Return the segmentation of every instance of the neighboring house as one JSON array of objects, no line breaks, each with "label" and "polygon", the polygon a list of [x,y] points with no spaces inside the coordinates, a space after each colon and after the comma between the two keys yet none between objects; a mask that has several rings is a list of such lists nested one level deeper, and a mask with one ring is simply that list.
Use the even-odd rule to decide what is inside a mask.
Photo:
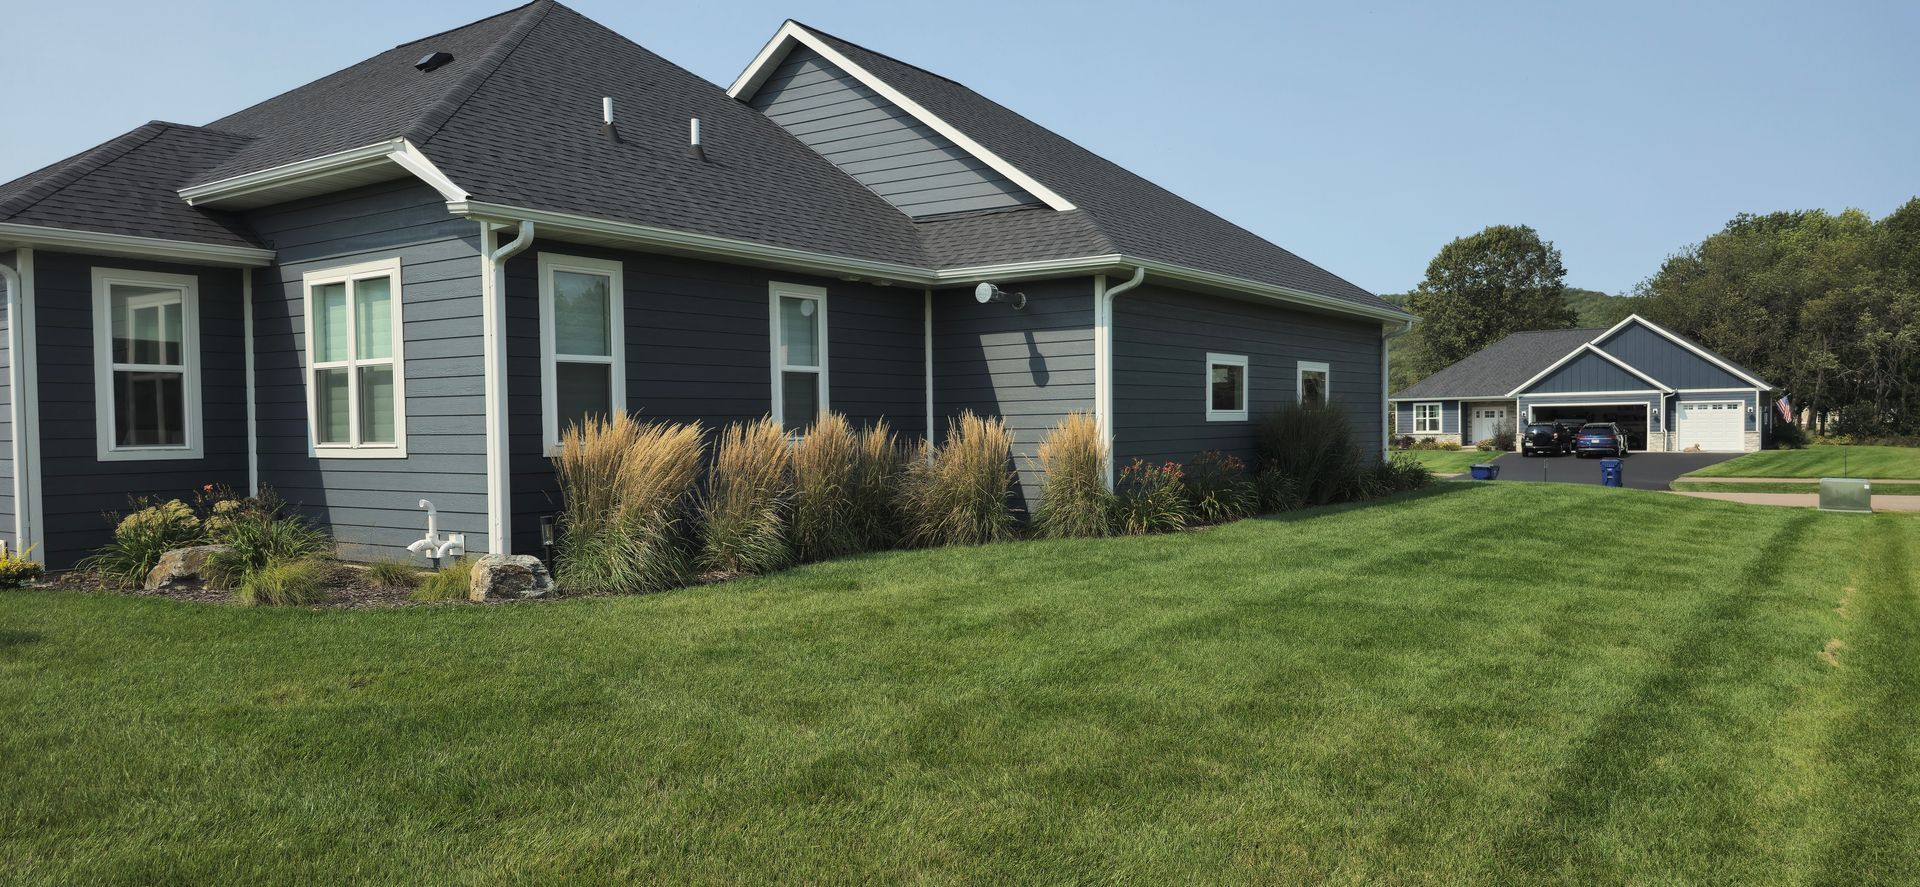
[{"label": "neighboring house", "polygon": [[[535,551],[559,502],[549,452],[579,418],[624,409],[647,419],[723,423],[771,414],[796,431],[829,408],[863,425],[884,418],[910,438],[942,434],[946,418],[966,409],[1006,417],[1014,432],[1023,505],[1036,497],[1034,449],[1048,428],[1072,410],[1094,411],[1111,437],[1115,461],[1185,459],[1208,447],[1248,453],[1258,416],[1293,400],[1326,401],[1350,411],[1366,447],[1385,448],[1385,340],[1412,322],[1404,311],[1091,153],[955,82],[789,21],[729,89],[718,88],[563,6],[544,0],[402,46],[202,127],[155,122],[0,188],[0,281],[6,292],[5,376],[0,378],[0,535],[63,568],[109,538],[102,515],[138,496],[178,497],[206,483],[273,488],[330,529],[349,558],[396,553],[422,533],[424,497],[472,551]],[[979,283],[1002,287],[1002,301],[976,302]]]},{"label": "neighboring house", "polygon": [[1636,451],[1752,452],[1766,444],[1773,414],[1768,394],[1775,389],[1756,374],[1690,340],[1635,315],[1610,328],[1517,332],[1393,395],[1396,434],[1417,439],[1438,439],[1471,445],[1530,422],[1563,419],[1619,423]]}]

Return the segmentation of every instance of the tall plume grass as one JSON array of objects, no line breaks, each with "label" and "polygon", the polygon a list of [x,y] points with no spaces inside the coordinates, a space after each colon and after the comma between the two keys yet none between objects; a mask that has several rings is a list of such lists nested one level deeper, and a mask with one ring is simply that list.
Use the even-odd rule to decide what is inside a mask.
[{"label": "tall plume grass", "polygon": [[927,458],[909,469],[904,487],[910,536],[915,542],[928,545],[977,544],[1013,539],[1016,521],[1007,502],[1014,477],[1010,467],[1011,439],[1003,418],[983,418],[967,410],[953,420],[945,444],[927,450]]},{"label": "tall plume grass", "polygon": [[1073,412],[1058,423],[1038,449],[1038,457],[1045,473],[1042,501],[1034,516],[1035,526],[1041,535],[1052,538],[1101,537],[1110,534],[1114,499],[1106,484],[1107,448],[1097,420],[1089,412]]},{"label": "tall plume grass", "polygon": [[905,533],[902,502],[903,486],[911,452],[898,441],[887,422],[882,418],[859,433],[852,489],[853,520],[863,550],[883,550],[899,546]]},{"label": "tall plume grass", "polygon": [[640,423],[623,414],[607,419],[594,419],[569,429],[555,461],[565,502],[555,577],[562,589],[593,593],[625,593],[658,591],[686,583],[692,569],[686,536],[686,520],[704,446],[704,432],[698,424]]},{"label": "tall plume grass", "polygon": [[843,415],[827,412],[818,419],[807,434],[792,448],[794,497],[791,539],[796,559],[803,561],[823,560],[862,551],[865,541],[856,517],[855,487],[859,472],[859,437]]},{"label": "tall plume grass", "polygon": [[725,573],[762,573],[780,569],[792,561],[793,553],[785,524],[792,487],[790,477],[792,445],[780,425],[767,416],[753,422],[730,424],[721,435],[714,455],[701,508],[702,568]]}]

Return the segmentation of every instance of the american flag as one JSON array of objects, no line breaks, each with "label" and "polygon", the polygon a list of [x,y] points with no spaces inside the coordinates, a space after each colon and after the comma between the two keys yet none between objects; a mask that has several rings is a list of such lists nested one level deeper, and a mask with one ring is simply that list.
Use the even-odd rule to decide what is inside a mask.
[{"label": "american flag", "polygon": [[1784,396],[1776,400],[1776,407],[1785,422],[1792,423],[1792,408],[1788,397]]}]

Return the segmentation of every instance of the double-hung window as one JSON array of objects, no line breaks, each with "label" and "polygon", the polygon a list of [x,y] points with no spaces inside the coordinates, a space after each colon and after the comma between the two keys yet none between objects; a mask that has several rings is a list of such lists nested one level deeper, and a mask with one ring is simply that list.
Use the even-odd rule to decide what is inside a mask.
[{"label": "double-hung window", "polygon": [[791,433],[802,433],[828,407],[826,289],[777,282],[770,285],[770,299],[772,350],[772,415]]},{"label": "double-hung window", "polygon": [[539,258],[544,435],[548,453],[556,452],[563,435],[569,429],[591,419],[608,419],[625,410],[624,326],[622,263],[615,261],[542,253]]},{"label": "double-hung window", "polygon": [[1439,433],[1441,429],[1441,403],[1417,403],[1413,405],[1413,433]]},{"label": "double-hung window", "polygon": [[203,454],[199,378],[197,279],[191,276],[95,268],[92,277],[95,326],[97,454],[102,461],[200,458]]},{"label": "double-hung window", "polygon": [[359,265],[311,272],[304,274],[309,417],[314,455],[325,458],[396,458],[405,457],[405,411],[401,271],[398,258]]},{"label": "double-hung window", "polygon": [[1324,406],[1330,403],[1330,372],[1329,365],[1322,362],[1300,361],[1297,365],[1297,401],[1301,406],[1312,407]]},{"label": "double-hung window", "polygon": [[1208,353],[1206,357],[1207,369],[1207,408],[1206,417],[1208,421],[1245,421],[1248,417],[1248,358],[1242,355]]}]

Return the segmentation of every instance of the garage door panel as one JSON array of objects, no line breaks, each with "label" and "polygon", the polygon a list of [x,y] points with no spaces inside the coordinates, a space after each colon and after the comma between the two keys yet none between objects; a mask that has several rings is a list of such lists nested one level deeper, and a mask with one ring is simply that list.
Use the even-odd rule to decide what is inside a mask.
[{"label": "garage door panel", "polygon": [[1695,447],[1707,452],[1739,452],[1745,449],[1744,403],[1737,401],[1722,402],[1683,402],[1679,404],[1676,425],[1678,447],[1683,450]]},{"label": "garage door panel", "polygon": [[1630,450],[1645,451],[1648,444],[1651,413],[1650,406],[1642,401],[1614,404],[1530,404],[1530,421],[1576,420],[1585,422],[1614,423],[1627,435]]}]

